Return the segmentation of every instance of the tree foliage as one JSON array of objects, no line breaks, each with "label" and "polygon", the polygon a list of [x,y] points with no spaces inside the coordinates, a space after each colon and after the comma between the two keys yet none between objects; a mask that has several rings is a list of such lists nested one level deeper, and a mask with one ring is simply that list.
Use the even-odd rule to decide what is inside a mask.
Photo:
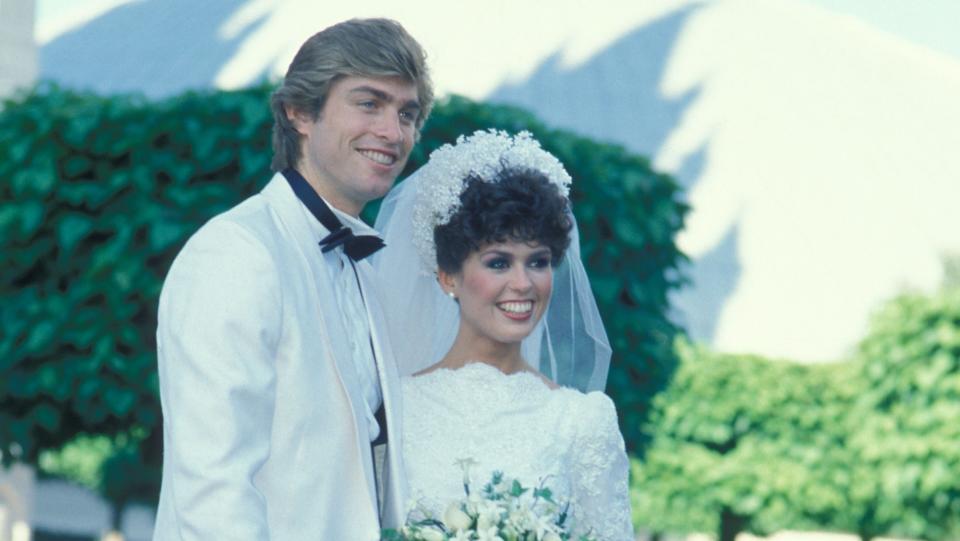
[{"label": "tree foliage", "polygon": [[960,535],[960,361],[960,289],[952,285],[932,294],[906,293],[890,301],[878,312],[854,359],[839,364],[803,365],[771,361],[753,356],[723,355],[678,341],[680,364],[671,385],[654,402],[648,429],[653,440],[644,460],[634,462],[633,490],[635,521],[649,530],[670,532],[713,531],[725,541],[742,531],[764,534],[783,529],[829,529],[855,533],[865,540],[884,535],[951,541]]},{"label": "tree foliage", "polygon": [[811,522],[809,518],[844,506],[843,496],[829,484],[815,482],[828,453],[845,446],[841,412],[849,396],[830,384],[842,367],[833,365],[811,366],[771,361],[755,356],[717,354],[678,340],[680,364],[671,385],[655,400],[649,426],[653,441],[644,460],[634,464],[635,512],[637,522],[657,531],[715,531],[723,541],[731,540],[742,530],[764,535],[791,525],[795,527]]},{"label": "tree foliage", "polygon": [[927,539],[957,539],[960,535],[960,287],[949,283],[936,294],[906,293],[892,300],[873,319],[870,332],[859,348],[858,361],[863,382],[857,413],[861,419],[852,441],[860,460],[860,467],[874,473],[865,493],[868,498],[869,512],[896,534]]},{"label": "tree foliage", "polygon": [[[0,117],[0,289],[0,447],[4,460],[36,461],[42,449],[57,449],[82,434],[140,435],[143,464],[159,464],[161,425],[155,353],[156,306],[162,280],[176,252],[203,222],[255,192],[269,179],[271,117],[268,85],[239,91],[191,93],[157,103],[130,96],[103,97],[45,86],[4,105]],[[668,291],[678,285],[676,268],[682,257],[673,242],[686,210],[672,179],[652,172],[646,160],[615,147],[547,128],[528,113],[513,108],[487,105],[452,96],[437,105],[402,177],[423,164],[430,151],[480,127],[532,131],[566,166],[575,180],[572,197],[581,228],[583,254],[615,352],[609,390],[620,406],[626,439],[634,449],[643,444],[640,429],[650,397],[669,379],[674,362],[671,344],[677,330],[666,317]],[[132,463],[126,447],[121,469]]]}]

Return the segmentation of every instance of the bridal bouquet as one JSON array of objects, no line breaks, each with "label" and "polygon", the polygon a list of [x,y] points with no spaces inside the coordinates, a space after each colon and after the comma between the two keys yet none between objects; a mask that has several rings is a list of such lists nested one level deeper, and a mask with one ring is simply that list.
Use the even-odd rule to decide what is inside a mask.
[{"label": "bridal bouquet", "polygon": [[591,536],[581,536],[575,540],[570,533],[566,505],[559,504],[554,500],[550,489],[544,486],[533,488],[524,487],[518,480],[506,478],[502,472],[494,472],[491,478],[479,492],[472,490],[469,469],[475,462],[470,459],[457,461],[464,473],[463,483],[465,495],[462,499],[450,503],[442,517],[438,518],[422,508],[416,508],[411,512],[406,524],[399,530],[384,530],[382,540],[387,541],[597,541]]}]

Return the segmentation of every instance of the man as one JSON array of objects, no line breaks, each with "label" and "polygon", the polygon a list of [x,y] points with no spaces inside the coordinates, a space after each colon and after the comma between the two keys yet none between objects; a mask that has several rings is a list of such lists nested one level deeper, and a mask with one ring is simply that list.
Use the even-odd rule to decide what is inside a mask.
[{"label": "man", "polygon": [[[315,35],[304,43],[270,102],[274,115],[274,176],[263,191],[204,225],[187,243],[172,266],[161,294],[157,335],[161,397],[164,414],[164,472],[154,540],[378,540],[380,528],[403,523],[397,373],[385,334],[368,255],[383,243],[357,217],[366,203],[387,193],[402,169],[433,102],[423,49],[398,23],[381,19],[344,21]],[[372,443],[388,441],[380,472],[374,462]]]}]

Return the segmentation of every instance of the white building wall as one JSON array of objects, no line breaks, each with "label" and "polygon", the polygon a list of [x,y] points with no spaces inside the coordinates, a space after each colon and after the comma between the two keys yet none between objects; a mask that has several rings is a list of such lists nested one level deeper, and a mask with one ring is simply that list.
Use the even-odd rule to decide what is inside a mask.
[{"label": "white building wall", "polygon": [[34,37],[35,15],[35,0],[0,0],[0,98],[9,97],[16,89],[34,84],[38,71],[38,51]]}]

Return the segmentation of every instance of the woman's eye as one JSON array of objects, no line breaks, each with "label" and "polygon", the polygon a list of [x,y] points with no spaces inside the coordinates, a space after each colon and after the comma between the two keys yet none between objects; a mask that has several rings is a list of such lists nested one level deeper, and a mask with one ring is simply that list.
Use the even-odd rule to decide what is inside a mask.
[{"label": "woman's eye", "polygon": [[376,107],[376,102],[372,101],[367,100],[369,101],[364,101],[359,103],[358,105],[362,108],[367,109],[372,109]]},{"label": "woman's eye", "polygon": [[534,268],[542,268],[549,267],[551,262],[549,257],[540,257],[534,259],[530,262],[530,266]]},{"label": "woman's eye", "polygon": [[487,263],[487,267],[493,269],[503,269],[508,268],[509,264],[507,260],[503,258],[496,258],[488,261]]}]

